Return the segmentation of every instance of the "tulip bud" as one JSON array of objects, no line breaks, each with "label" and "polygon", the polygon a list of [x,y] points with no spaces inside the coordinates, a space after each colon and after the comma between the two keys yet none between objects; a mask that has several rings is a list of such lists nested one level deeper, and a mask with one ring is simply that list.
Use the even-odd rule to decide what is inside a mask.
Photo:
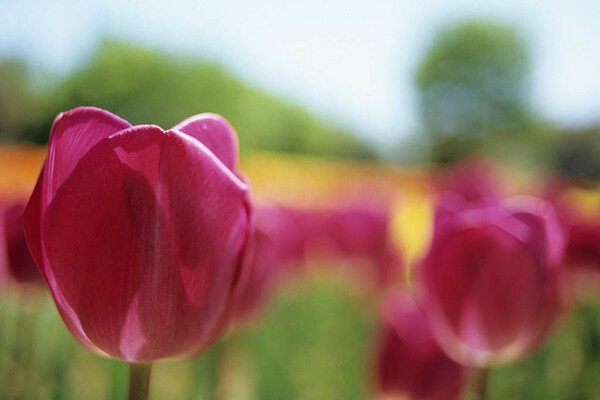
[{"label": "tulip bud", "polygon": [[394,293],[384,304],[382,315],[382,326],[376,354],[375,367],[375,390],[382,398],[389,399],[416,400],[453,400],[458,399],[462,391],[466,375],[466,371],[464,367],[452,360],[440,349],[433,337],[428,321],[412,300],[407,295],[400,293]]},{"label": "tulip bud", "polygon": [[418,275],[423,305],[437,340],[446,352],[461,363],[483,367],[493,363],[511,361],[534,349],[541,341],[557,314],[560,302],[559,275],[564,245],[564,238],[553,207],[548,203],[533,198],[521,197],[512,199],[504,206],[461,206],[446,196],[442,200],[435,219],[434,237],[427,257],[419,268]]},{"label": "tulip bud", "polygon": [[89,107],[82,107],[58,115],[52,127],[47,158],[25,213],[25,233],[33,256],[49,287],[61,316],[70,331],[85,347],[94,352],[130,362],[144,362],[167,357],[191,356],[203,350],[218,336],[231,313],[247,275],[244,259],[252,229],[253,215],[248,186],[239,176],[237,169],[238,148],[235,132],[223,118],[209,114],[195,116],[166,131],[155,125],[130,126],[128,122],[106,111]]},{"label": "tulip bud", "polygon": [[4,205],[3,210],[0,206],[0,213],[3,213],[3,226],[5,242],[6,262],[6,272],[11,280],[18,283],[27,284],[39,284],[43,283],[43,279],[38,270],[27,245],[23,229],[23,215],[25,208],[25,201],[16,200],[8,202]]}]

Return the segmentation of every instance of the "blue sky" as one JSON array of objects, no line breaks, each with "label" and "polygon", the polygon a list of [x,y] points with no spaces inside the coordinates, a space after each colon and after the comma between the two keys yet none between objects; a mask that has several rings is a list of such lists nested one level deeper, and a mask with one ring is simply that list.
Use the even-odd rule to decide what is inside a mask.
[{"label": "blue sky", "polygon": [[417,130],[419,125],[415,92],[412,83],[413,72],[431,37],[440,24],[470,17],[492,17],[519,25],[530,42],[533,53],[533,103],[545,117],[563,126],[583,125],[600,122],[600,0],[578,1],[473,0],[469,1],[315,0],[294,1],[268,0],[257,2],[232,0],[204,1],[178,0],[65,1],[0,0],[0,56],[23,56],[33,67],[61,74],[66,73],[92,52],[98,36],[104,34],[120,36],[178,53],[183,52],[218,60],[249,83],[300,102],[320,114],[352,128],[362,136],[381,146]]}]

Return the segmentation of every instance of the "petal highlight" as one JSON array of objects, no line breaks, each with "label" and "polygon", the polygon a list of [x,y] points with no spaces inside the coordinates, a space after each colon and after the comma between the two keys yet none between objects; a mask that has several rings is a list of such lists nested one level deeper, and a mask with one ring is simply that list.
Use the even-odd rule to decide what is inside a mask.
[{"label": "petal highlight", "polygon": [[237,172],[237,162],[239,154],[239,147],[236,133],[229,123],[222,117],[218,115],[210,113],[204,113],[188,118],[172,128],[173,129],[184,133],[198,140],[212,152],[233,172]]}]

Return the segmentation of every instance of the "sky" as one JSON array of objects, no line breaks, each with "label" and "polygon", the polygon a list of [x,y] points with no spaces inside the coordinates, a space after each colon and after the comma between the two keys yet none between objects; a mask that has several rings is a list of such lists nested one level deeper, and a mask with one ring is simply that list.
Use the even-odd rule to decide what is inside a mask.
[{"label": "sky", "polygon": [[432,37],[441,25],[475,17],[495,18],[518,26],[530,44],[533,56],[532,87],[532,102],[542,116],[563,127],[576,127],[600,122],[600,1],[468,0],[397,1],[387,0],[356,1],[352,0],[257,1],[225,0],[202,1],[174,0],[66,1],[0,0],[0,58],[15,56],[25,58],[34,69],[65,75],[92,54],[99,37],[105,35],[120,37],[179,54],[190,54],[219,61],[246,82],[305,105],[314,112],[351,129],[380,148],[418,131],[419,121],[416,92],[413,83],[414,72]]}]

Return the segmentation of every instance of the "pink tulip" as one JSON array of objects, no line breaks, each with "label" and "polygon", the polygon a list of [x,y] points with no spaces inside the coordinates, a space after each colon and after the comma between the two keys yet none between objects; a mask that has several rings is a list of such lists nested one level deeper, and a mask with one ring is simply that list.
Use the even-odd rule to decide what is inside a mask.
[{"label": "pink tulip", "polygon": [[600,209],[592,213],[583,212],[576,202],[566,200],[570,191],[580,189],[571,179],[559,177],[552,177],[544,189],[545,198],[553,203],[556,208],[567,235],[568,240],[566,245],[564,261],[567,268],[572,271],[589,272],[600,272]]},{"label": "pink tulip", "polygon": [[236,318],[240,320],[249,320],[260,312],[271,291],[277,283],[291,266],[303,260],[302,246],[299,240],[298,227],[285,208],[273,206],[264,206],[256,209],[256,219],[254,239],[254,245],[249,278],[239,302],[236,312]]},{"label": "pink tulip", "polygon": [[[301,238],[305,251],[310,251],[347,261],[347,267],[354,273],[371,280],[381,287],[388,286],[401,280],[403,269],[402,261],[400,255],[391,242],[389,226],[390,222],[390,212],[359,206],[330,210],[319,209],[307,210],[290,210],[299,227]],[[373,270],[361,271],[354,270],[366,266],[371,266]],[[355,260],[367,260],[367,263],[356,263]]]},{"label": "pink tulip", "polygon": [[260,311],[274,280],[281,262],[270,238],[262,231],[256,230],[254,234],[254,247],[249,278],[241,297],[235,312],[236,318],[243,321],[250,319]]},{"label": "pink tulip", "polygon": [[304,239],[299,222],[295,217],[294,212],[287,208],[281,206],[271,205],[267,205],[259,208],[256,213],[256,229],[261,231],[268,236],[276,251],[278,258],[287,262],[298,263],[304,261]]},{"label": "pink tulip", "polygon": [[6,259],[6,272],[9,278],[17,283],[26,284],[38,284],[44,281],[38,270],[27,245],[23,229],[23,213],[25,209],[25,201],[14,200],[6,202],[3,211],[0,206],[0,213],[3,213],[4,226],[1,228],[4,229]]},{"label": "pink tulip", "polygon": [[565,258],[565,264],[568,268],[584,272],[600,273],[600,221],[592,219],[593,220],[573,220],[568,226],[569,237],[566,249]]},{"label": "pink tulip", "polygon": [[[8,250],[6,244],[6,233],[4,229],[0,229],[0,290],[4,287],[5,283],[8,273]],[[5,223],[4,221],[5,219],[4,213],[0,208],[0,227],[3,227]]]},{"label": "pink tulip", "polygon": [[458,399],[462,391],[466,375],[465,368],[445,355],[435,341],[428,322],[422,313],[408,296],[401,293],[395,293],[384,304],[382,316],[382,325],[375,363],[375,390],[383,398],[413,400],[451,400]]},{"label": "pink tulip", "polygon": [[564,260],[564,265],[567,273],[563,283],[565,297],[568,301],[574,299],[583,300],[597,297],[600,286],[600,210],[585,212],[576,201],[568,201],[569,191],[579,188],[573,182],[565,179],[553,178],[546,187],[545,194],[555,205],[567,236]]},{"label": "pink tulip", "polygon": [[503,186],[497,166],[492,161],[481,158],[467,158],[460,161],[448,169],[435,176],[435,186],[439,192],[450,192],[458,194],[465,201],[470,203],[483,204],[497,203],[503,198]]},{"label": "pink tulip", "polygon": [[390,215],[388,211],[375,210],[367,208],[349,208],[338,212],[334,215],[330,231],[332,237],[336,238],[339,251],[343,254],[358,257],[363,257],[371,260],[375,267],[376,281],[379,286],[384,287],[398,282],[402,277],[403,267],[399,252],[392,246],[390,234]]},{"label": "pink tulip", "polygon": [[510,361],[532,350],[538,345],[557,314],[560,302],[559,277],[564,240],[554,209],[550,203],[527,197],[514,198],[506,205],[464,207],[447,197],[442,200],[435,219],[434,237],[428,254],[418,271],[423,303],[436,337],[444,350],[455,359],[468,365],[485,366],[493,363]]},{"label": "pink tulip", "polygon": [[223,118],[208,113],[192,117],[166,131],[155,125],[130,126],[128,122],[104,110],[82,107],[61,114],[56,118],[51,131],[47,158],[25,213],[25,229],[27,241],[38,266],[49,287],[61,316],[71,332],[85,347],[94,352],[130,362],[144,362],[162,358],[191,356],[203,350],[217,337],[231,314],[247,275],[244,260],[252,229],[252,206],[247,184],[237,176],[238,147],[235,132]]}]

